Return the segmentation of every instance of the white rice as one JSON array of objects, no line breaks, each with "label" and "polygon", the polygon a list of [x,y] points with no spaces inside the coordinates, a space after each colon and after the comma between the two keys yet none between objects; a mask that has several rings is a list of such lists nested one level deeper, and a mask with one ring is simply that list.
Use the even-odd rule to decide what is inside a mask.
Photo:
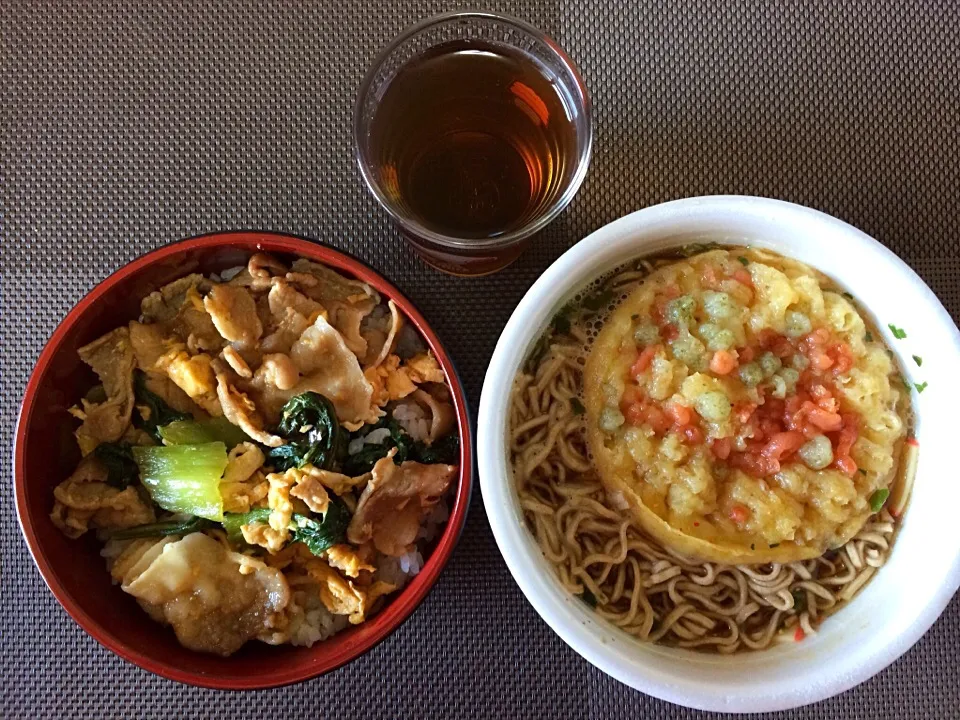
[{"label": "white rice", "polygon": [[446,524],[449,517],[449,509],[445,500],[441,499],[428,515],[420,529],[417,538],[417,542],[428,543],[433,540]]},{"label": "white rice", "polygon": [[423,566],[424,559],[419,549],[415,549],[399,557],[383,556],[378,564],[378,568],[374,576],[374,580],[381,580],[397,586],[398,592],[413,577],[419,573]]},{"label": "white rice", "polygon": [[108,539],[100,551],[100,556],[107,560],[108,569],[112,566],[113,562],[131,542],[130,540],[122,540]]},{"label": "white rice", "polygon": [[425,441],[429,436],[430,426],[424,409],[418,404],[414,402],[405,402],[397,405],[393,411],[393,417],[402,428],[416,441]]},{"label": "white rice", "polygon": [[366,436],[353,439],[348,445],[348,455],[354,455],[360,452],[365,445],[372,444],[378,445],[383,443],[386,439],[390,437],[390,430],[387,428],[379,428],[367,434]]},{"label": "white rice", "polygon": [[319,587],[306,585],[306,589],[295,591],[288,609],[290,621],[287,631],[290,643],[296,646],[311,646],[315,643],[328,638],[347,627],[349,623],[348,617],[343,615],[334,615],[327,610],[320,599]]}]

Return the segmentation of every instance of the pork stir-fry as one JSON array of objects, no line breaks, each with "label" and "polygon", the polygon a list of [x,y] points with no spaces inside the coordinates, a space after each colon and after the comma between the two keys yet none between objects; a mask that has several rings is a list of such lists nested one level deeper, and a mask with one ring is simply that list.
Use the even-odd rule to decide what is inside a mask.
[{"label": "pork stir-fry", "polygon": [[140,318],[86,345],[78,351],[100,380],[70,412],[81,423],[75,433],[82,457],[74,473],[55,488],[51,520],[71,539],[93,530],[102,539],[111,577],[157,621],[171,626],[184,647],[228,656],[250,639],[310,646],[350,624],[360,624],[419,569],[434,533],[446,518],[445,496],[458,472],[459,452],[454,407],[443,370],[391,300],[385,303],[372,287],[301,258],[288,265],[275,257],[256,253],[245,266],[209,277],[191,274],[150,293],[142,301]]}]

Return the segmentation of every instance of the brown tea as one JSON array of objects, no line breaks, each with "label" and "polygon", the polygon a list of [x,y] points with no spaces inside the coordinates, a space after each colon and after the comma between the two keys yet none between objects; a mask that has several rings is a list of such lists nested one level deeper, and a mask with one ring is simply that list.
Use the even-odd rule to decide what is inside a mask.
[{"label": "brown tea", "polygon": [[459,239],[492,239],[523,226],[553,203],[577,168],[578,148],[571,101],[555,76],[534,58],[517,49],[473,40],[463,40],[437,45],[403,67],[387,87],[376,110],[370,128],[371,155],[385,192],[430,230]]}]

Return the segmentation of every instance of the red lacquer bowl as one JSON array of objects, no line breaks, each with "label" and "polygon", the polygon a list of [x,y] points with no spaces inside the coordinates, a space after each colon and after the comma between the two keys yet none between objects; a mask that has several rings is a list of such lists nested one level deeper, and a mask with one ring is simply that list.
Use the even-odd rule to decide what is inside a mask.
[{"label": "red lacquer bowl", "polygon": [[[16,506],[21,527],[35,562],[50,590],[76,622],[97,641],[130,662],[167,678],[199,686],[226,689],[253,689],[282,685],[318,676],[341,666],[368,651],[400,625],[427,595],[452,553],[464,524],[471,494],[473,446],[464,392],[449,356],[419,311],[389,282],[362,263],[338,251],[304,239],[261,232],[233,232],[199,237],[168,245],[131,262],[100,283],[76,305],[56,329],[41,354],[27,386],[18,421],[14,452]],[[373,618],[309,648],[273,647],[253,640],[228,659],[181,648],[171,629],[151,621],[134,599],[112,583],[92,532],[77,540],[68,540],[50,521],[54,487],[71,473],[81,456],[71,433],[76,424],[66,412],[97,380],[79,358],[76,349],[139,315],[140,298],[168,282],[192,272],[211,273],[242,264],[257,250],[284,256],[300,256],[320,262],[370,284],[386,299],[392,299],[424,338],[447,375],[457,415],[461,447],[460,472],[448,523],[420,573]]]}]

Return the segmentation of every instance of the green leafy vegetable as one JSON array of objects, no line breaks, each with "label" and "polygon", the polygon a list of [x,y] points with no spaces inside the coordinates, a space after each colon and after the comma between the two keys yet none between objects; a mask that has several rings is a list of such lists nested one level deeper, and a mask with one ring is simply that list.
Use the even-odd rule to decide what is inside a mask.
[{"label": "green leafy vegetable", "polygon": [[869,502],[872,511],[876,513],[880,511],[886,502],[890,494],[889,488],[882,488],[875,491],[870,497]]},{"label": "green leafy vegetable", "polygon": [[221,441],[229,448],[250,440],[244,431],[223,417],[199,421],[189,420],[178,420],[158,428],[159,433],[163,441],[169,445],[177,445],[198,444]]},{"label": "green leafy vegetable", "polygon": [[591,589],[585,587],[580,597],[586,604],[592,608],[596,607],[598,603],[596,596],[589,590]]},{"label": "green leafy vegetable", "polygon": [[112,531],[108,534],[111,539],[122,540],[165,536],[170,535],[185,535],[215,527],[215,522],[202,518],[193,516],[183,520],[174,520],[141,525],[121,530]]},{"label": "green leafy vegetable", "polygon": [[133,413],[133,423],[136,427],[144,430],[158,441],[162,442],[162,437],[159,431],[159,427],[178,421],[191,419],[191,415],[173,409],[159,396],[148,389],[146,385],[146,374],[138,369],[134,374],[134,390],[136,407],[148,409],[146,419],[138,412]]},{"label": "green leafy vegetable", "polygon": [[891,331],[896,339],[903,339],[907,337],[907,334],[904,329],[898,327],[891,323],[887,325]]},{"label": "green leafy vegetable", "polygon": [[360,451],[347,457],[343,463],[342,472],[352,477],[358,476],[371,471],[376,462],[386,456],[392,448],[398,448],[393,460],[397,465],[408,460],[429,464],[457,464],[459,454],[459,437],[454,433],[438,440],[431,445],[413,440],[393,418],[384,418],[379,422],[353,437],[365,437],[376,429],[388,428],[391,434],[380,443],[365,444]]},{"label": "green leafy vegetable", "polygon": [[411,459],[424,464],[446,464],[450,465],[457,464],[459,452],[459,435],[451,434],[438,440],[431,445],[418,442],[414,445]]},{"label": "green leafy vegetable", "polygon": [[389,440],[381,444],[367,444],[358,452],[349,456],[345,461],[342,469],[344,474],[354,477],[370,472],[376,463],[378,461],[387,455],[389,451],[394,446]]},{"label": "green leafy vegetable", "polygon": [[304,542],[313,554],[319,556],[330,547],[344,541],[346,530],[351,518],[350,513],[344,502],[335,496],[331,495],[327,511],[319,521],[311,517],[295,514],[292,521],[293,535],[293,540]]},{"label": "green leafy vegetable", "polygon": [[167,511],[186,513],[213,520],[221,520],[223,515],[222,500],[219,487],[220,480],[227,463],[227,449],[223,442],[203,443],[205,444],[147,447],[133,447],[132,454],[139,468],[141,480],[156,504]]},{"label": "green leafy vegetable", "polygon": [[132,453],[130,443],[116,442],[118,443],[101,443],[93,451],[94,456],[106,467],[108,475],[107,484],[120,489],[125,488],[139,479],[139,470]]},{"label": "green leafy vegetable", "polygon": [[738,261],[745,267],[749,265],[749,261],[746,257],[742,256],[738,256]]},{"label": "green leafy vegetable", "polygon": [[[292,541],[304,542],[314,555],[320,555],[331,546],[344,542],[346,532],[351,516],[346,504],[338,497],[331,495],[328,508],[321,519],[297,513],[293,514],[291,521]],[[268,522],[271,512],[270,508],[258,508],[246,513],[224,513],[222,523],[230,541],[238,544],[244,542],[241,529],[243,525]]]},{"label": "green leafy vegetable", "polygon": [[923,360],[921,356],[916,355],[912,355],[912,357],[914,361],[918,367],[922,366]]},{"label": "green leafy vegetable", "polygon": [[574,397],[570,399],[571,409],[575,415],[583,415],[585,412],[585,408],[581,401],[578,398]]},{"label": "green leafy vegetable", "polygon": [[270,450],[267,454],[273,466],[281,471],[294,467],[302,467],[308,464],[327,470],[332,468],[346,452],[347,435],[341,429],[332,402],[319,393],[309,391],[291,398],[283,407],[278,433],[289,440],[287,444]]},{"label": "green leafy vegetable", "polygon": [[916,389],[918,393],[922,393],[927,387],[929,383],[925,381],[921,383],[915,383],[914,386]]},{"label": "green leafy vegetable", "polygon": [[241,526],[256,523],[267,523],[271,512],[271,508],[258,508],[245,513],[223,513],[222,525],[227,534],[229,540],[235,544],[240,544],[244,542],[241,530]]}]

